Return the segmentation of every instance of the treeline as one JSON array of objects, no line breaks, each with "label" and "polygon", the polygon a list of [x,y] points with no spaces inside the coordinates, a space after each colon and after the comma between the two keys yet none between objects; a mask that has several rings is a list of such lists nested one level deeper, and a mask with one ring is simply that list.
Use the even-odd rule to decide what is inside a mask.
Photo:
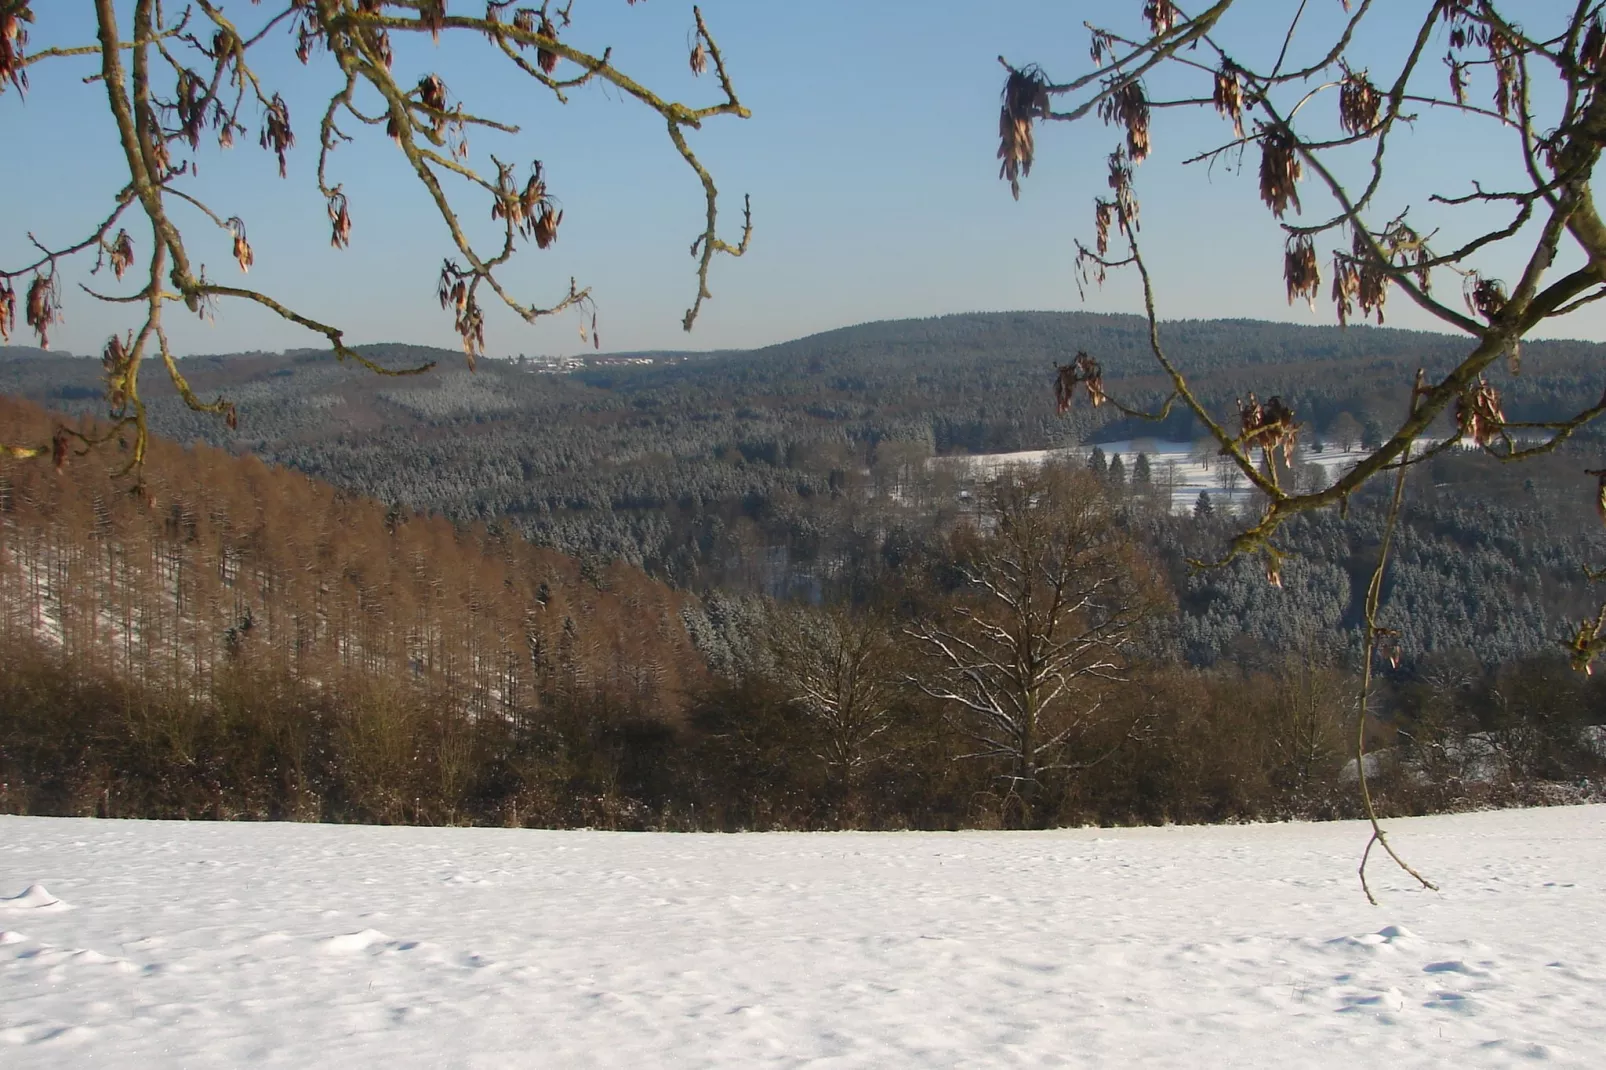
[{"label": "treeline", "polygon": [[[1392,564],[1386,576],[1381,623],[1398,631],[1402,670],[1409,672],[1428,655],[1465,650],[1487,667],[1560,651],[1581,620],[1596,615],[1606,591],[1589,576],[1606,562],[1606,541],[1584,470],[1595,454],[1572,448],[1519,465],[1505,465],[1474,452],[1444,452],[1418,468],[1409,482]],[[1376,561],[1386,509],[1386,487],[1374,487],[1354,497],[1346,511],[1326,510],[1297,518],[1278,534],[1277,545],[1286,552],[1282,589],[1267,586],[1261,561],[1239,560],[1222,569],[1192,570],[1186,560],[1214,560],[1228,537],[1242,528],[1243,517],[1176,518],[1154,525],[1152,543],[1172,567],[1181,600],[1180,638],[1184,657],[1196,666],[1247,660],[1316,634],[1345,657],[1359,654],[1364,591]]]},{"label": "treeline", "polygon": [[[1290,657],[1270,667],[1194,670],[1137,662],[1132,685],[1107,694],[1100,721],[1069,756],[1086,767],[1043,773],[1027,812],[1000,762],[965,757],[975,749],[929,697],[902,688],[865,759],[864,779],[851,787],[834,773],[818,722],[773,671],[751,668],[696,688],[673,720],[602,700],[549,702],[538,718],[446,717],[451,697],[352,673],[328,684],[249,664],[226,666],[203,693],[137,681],[68,662],[50,645],[10,639],[0,651],[0,812],[71,816],[571,827],[685,831],[1004,828],[1358,817],[1361,813],[1353,766],[1355,676],[1330,664]],[[1606,710],[1600,683],[1570,672],[1561,659],[1535,659],[1489,671],[1451,656],[1387,691],[1369,731],[1371,789],[1383,814],[1399,815],[1504,805],[1601,800],[1606,767],[1600,726]]]},{"label": "treeline", "polygon": [[[899,469],[934,457],[1043,448],[1137,436],[1187,440],[1200,433],[1182,409],[1161,425],[1116,420],[1109,406],[1054,415],[1053,366],[1085,348],[1104,363],[1111,391],[1133,404],[1157,404],[1162,395],[1141,318],[1077,313],[993,313],[858,325],[750,352],[709,355],[668,365],[593,368],[570,375],[539,374],[492,360],[470,375],[457,354],[398,345],[367,347],[367,355],[398,367],[434,357],[442,366],[427,376],[397,381],[338,365],[322,352],[189,358],[185,371],[202,394],[224,393],[239,402],[240,430],[193,413],[155,381],[150,399],[153,424],[169,436],[250,452],[383,501],[468,521],[494,521],[568,554],[629,562],[682,589],[781,594],[818,585],[872,521],[860,519],[884,502],[865,503],[900,484]],[[1161,336],[1209,405],[1228,423],[1246,392],[1285,397],[1305,426],[1304,441],[1371,441],[1401,414],[1415,368],[1443,369],[1463,349],[1459,338],[1361,326],[1346,329],[1235,321],[1164,323]],[[1598,399],[1602,347],[1576,342],[1535,342],[1524,347],[1522,375],[1496,374],[1510,419],[1556,418]],[[101,411],[96,361],[20,356],[0,360],[0,388],[55,406]],[[1570,469],[1579,495],[1586,493],[1585,462]],[[1498,504],[1527,509],[1520,492]]]},{"label": "treeline", "polygon": [[[489,526],[459,525],[353,498],[301,475],[208,449],[153,443],[142,494],[105,471],[114,450],[72,460],[60,474],[38,461],[0,466],[0,810],[43,814],[691,829],[969,827],[1353,815],[1354,660],[1341,644],[1270,635],[1203,670],[1177,664],[1187,634],[1170,608],[1172,566],[1150,543],[1155,517],[1131,488],[1119,492],[1084,472],[1017,473],[925,533],[867,534],[863,565],[817,604],[738,594],[686,597],[625,566],[571,560]],[[1606,721],[1603,682],[1569,673],[1555,656],[1490,665],[1473,654],[1439,652],[1390,675],[1367,725],[1382,805],[1394,813],[1526,799],[1590,797],[1603,771],[1597,726]],[[1051,673],[1013,679],[1003,657],[994,708],[940,645],[998,610],[983,579],[1000,554],[1032,552],[1041,567],[1096,546],[1103,573],[1079,558],[1067,576],[1103,575],[1129,593],[1127,617],[1066,616],[1063,627],[1091,644],[1056,670],[1076,685],[1055,692]],[[6,435],[43,433],[49,418],[34,407],[0,402]],[[1070,521],[1036,524],[1049,502],[1068,503]],[[1014,520],[997,497],[1014,486]]]},{"label": "treeline", "polygon": [[[488,525],[465,526],[360,499],[295,473],[207,448],[153,442],[140,483],[107,472],[120,456],[110,445],[55,471],[47,463],[10,461],[0,468],[0,643],[7,693],[0,735],[0,796],[11,809],[81,812],[87,798],[108,815],[316,816],[370,820],[435,820],[451,816],[470,770],[488,766],[484,756],[463,749],[489,724],[513,726],[525,750],[561,752],[550,733],[575,709],[593,718],[672,723],[705,671],[680,618],[685,598],[626,566],[586,565]],[[0,424],[8,441],[50,435],[52,418],[34,406],[0,398]],[[434,792],[404,787],[425,768],[444,785]],[[527,790],[515,776],[503,790],[515,801]]]}]

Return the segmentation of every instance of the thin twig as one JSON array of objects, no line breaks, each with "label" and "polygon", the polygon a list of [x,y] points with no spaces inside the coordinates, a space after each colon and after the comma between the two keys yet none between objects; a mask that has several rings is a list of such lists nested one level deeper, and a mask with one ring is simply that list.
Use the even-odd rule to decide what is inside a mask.
[{"label": "thin twig", "polygon": [[[1369,884],[1366,869],[1373,843],[1381,846],[1399,867],[1428,889],[1438,891],[1436,886],[1401,858],[1389,842],[1376,810],[1366,774],[1366,730],[1377,638],[1381,631],[1377,619],[1389,553],[1402,510],[1411,447],[1408,442],[1402,455],[1402,463],[1396,472],[1393,491],[1380,544],[1378,560],[1369,582],[1365,598],[1365,633],[1356,743],[1357,774],[1361,798],[1372,830],[1358,870],[1363,891],[1372,905],[1378,904]],[[1419,370],[1417,374],[1418,391],[1423,386],[1424,374]],[[1413,393],[1413,408],[1418,395]]]}]

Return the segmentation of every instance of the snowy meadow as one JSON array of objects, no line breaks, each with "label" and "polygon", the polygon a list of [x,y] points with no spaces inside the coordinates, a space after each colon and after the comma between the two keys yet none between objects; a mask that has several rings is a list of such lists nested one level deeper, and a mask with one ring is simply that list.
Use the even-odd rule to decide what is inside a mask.
[{"label": "snowy meadow", "polygon": [[1373,864],[1380,907],[1368,906],[1354,877],[1365,826],[1349,823],[970,833],[709,835],[0,818],[0,1066],[31,1067],[462,1067],[1405,1066],[1600,1065],[1606,1036],[1606,806],[1412,818],[1392,823],[1395,845],[1443,888],[1426,892],[1386,864]]},{"label": "snowy meadow", "polygon": [[[1235,469],[1220,463],[1218,451],[1209,443],[1201,450],[1199,443],[1152,439],[1109,441],[1068,448],[1032,450],[1003,453],[933,457],[929,463],[975,480],[992,478],[1005,469],[1018,466],[1038,467],[1052,460],[1075,465],[1087,464],[1094,448],[1101,450],[1109,461],[1119,458],[1129,478],[1141,454],[1151,467],[1151,483],[1155,491],[1169,496],[1171,512],[1191,512],[1201,492],[1208,493],[1219,507],[1239,509],[1259,496]],[[1323,485],[1331,483],[1366,455],[1366,450],[1327,447],[1318,452],[1302,444],[1294,455],[1295,468],[1319,469]]]}]

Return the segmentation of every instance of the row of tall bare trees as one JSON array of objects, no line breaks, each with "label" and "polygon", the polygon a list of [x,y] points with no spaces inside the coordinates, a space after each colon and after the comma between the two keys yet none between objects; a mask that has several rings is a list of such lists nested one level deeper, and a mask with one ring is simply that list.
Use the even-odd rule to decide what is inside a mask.
[{"label": "row of tall bare trees", "polygon": [[[0,643],[13,652],[32,650],[70,666],[76,678],[106,680],[159,698],[171,739],[183,734],[179,723],[245,681],[272,681],[305,696],[383,693],[427,719],[445,775],[453,776],[452,746],[491,722],[527,734],[539,731],[555,709],[598,705],[673,720],[703,670],[678,615],[684,598],[629,568],[583,569],[579,562],[483,526],[468,528],[350,497],[300,475],[198,446],[187,449],[152,441],[140,490],[107,473],[98,455],[67,465],[63,472],[25,461],[0,467]],[[363,760],[412,754],[411,736],[374,721]],[[24,403],[0,399],[0,424],[30,434],[48,426],[51,416]]]}]

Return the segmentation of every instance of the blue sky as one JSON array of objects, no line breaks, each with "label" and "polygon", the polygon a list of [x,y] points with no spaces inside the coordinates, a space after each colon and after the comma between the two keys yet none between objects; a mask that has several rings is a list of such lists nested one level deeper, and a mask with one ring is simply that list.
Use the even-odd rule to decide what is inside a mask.
[{"label": "blue sky", "polygon": [[[692,335],[679,328],[696,283],[686,248],[701,228],[701,192],[652,113],[610,89],[582,88],[563,107],[472,38],[398,48],[398,74],[438,71],[471,109],[522,125],[521,135],[474,134],[473,158],[542,159],[566,214],[558,243],[542,252],[529,245],[504,276],[520,296],[545,305],[562,295],[572,274],[596,293],[604,349],[750,347],[866,320],[998,309],[1139,310],[1132,280],[1116,280],[1080,299],[1073,279],[1074,238],[1091,235],[1091,198],[1104,187],[1103,161],[1119,134],[1095,121],[1038,128],[1039,160],[1017,204],[996,174],[999,53],[1067,79],[1088,69],[1086,18],[1137,31],[1140,3],[1021,0],[990,6],[935,0],[822,1],[706,0],[701,6],[753,118],[712,120],[692,141],[721,186],[728,237],[735,238],[742,193],[752,194],[756,234],[746,259],[716,258],[709,301]],[[195,190],[222,214],[245,217],[257,259],[248,281],[313,316],[345,326],[354,342],[397,340],[451,346],[457,341],[432,292],[448,236],[390,141],[367,129],[335,154],[335,174],[352,196],[353,248],[330,250],[322,201],[313,185],[320,74],[295,62],[287,39],[260,68],[290,101],[298,135],[287,182],[250,137],[226,153],[204,149]],[[1144,235],[1164,318],[1237,316],[1331,324],[1330,306],[1287,305],[1281,279],[1282,233],[1258,199],[1252,157],[1243,175],[1178,166],[1181,158],[1231,136],[1212,110],[1156,113],[1154,155],[1138,172]],[[53,244],[80,239],[101,216],[122,179],[101,89],[81,82],[92,63],[73,59],[34,67],[32,93],[0,95],[0,179],[8,208],[0,225],[0,259],[11,265],[27,254],[26,230]],[[616,64],[664,94],[698,105],[718,99],[711,78],[693,79],[686,65],[692,6],[672,1],[577,0],[568,40],[581,47],[613,46]],[[1455,228],[1426,201],[1428,192],[1466,192],[1471,178],[1507,176],[1500,131],[1439,113],[1402,135],[1383,203]],[[252,309],[226,304],[211,324],[171,314],[175,346],[183,353],[318,345],[319,338]],[[491,309],[486,340],[491,354],[577,352],[581,346],[574,315],[531,326]],[[1392,0],[1351,52],[1354,64],[1384,70],[1426,3]],[[71,289],[57,348],[94,351],[128,316]],[[1280,0],[1242,0],[1222,32],[1246,56],[1281,43],[1272,17],[1292,6]],[[93,40],[88,5],[46,0],[32,46]],[[191,249],[217,279],[238,278],[225,236],[192,218]],[[1323,27],[1342,15],[1337,0],[1318,0],[1294,49],[1318,47]],[[1550,334],[1606,339],[1606,317],[1590,308]],[[1431,326],[1397,294],[1389,305],[1389,325]],[[1537,22],[1560,8],[1555,0],[1520,5]],[[1495,274],[1516,270],[1497,250],[1484,265]],[[236,1],[243,26],[263,10]],[[479,218],[476,194],[463,190],[468,218]],[[1307,217],[1322,200],[1306,181]]]}]

